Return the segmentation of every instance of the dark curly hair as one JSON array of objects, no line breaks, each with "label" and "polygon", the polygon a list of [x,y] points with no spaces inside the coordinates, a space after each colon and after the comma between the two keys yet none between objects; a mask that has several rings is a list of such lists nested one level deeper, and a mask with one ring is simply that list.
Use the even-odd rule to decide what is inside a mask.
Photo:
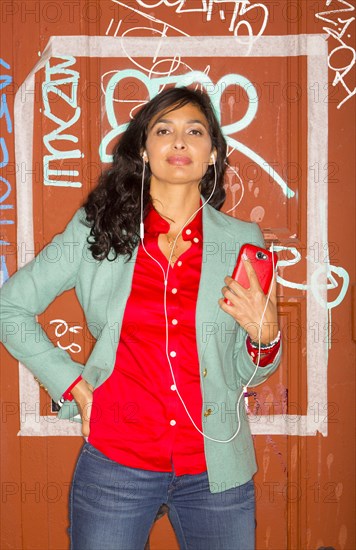
[{"label": "dark curly hair", "polygon": [[[143,163],[142,152],[145,146],[149,124],[153,117],[161,112],[167,113],[189,104],[195,104],[207,118],[212,146],[217,152],[215,165],[217,176],[216,190],[208,203],[219,211],[226,198],[223,182],[226,165],[226,143],[209,98],[206,93],[183,87],[165,89],[144,105],[131,121],[113,149],[113,161],[109,168],[102,173],[96,187],[92,190],[84,204],[87,222],[91,229],[88,241],[93,257],[97,260],[115,260],[118,255],[127,255],[130,260],[133,252],[139,241],[140,207]],[[215,178],[213,166],[210,165],[200,183],[200,193],[207,200],[213,189]],[[151,205],[150,188],[151,173],[148,165],[146,165],[143,198],[143,210],[145,218]],[[108,257],[112,248],[113,253]]]}]

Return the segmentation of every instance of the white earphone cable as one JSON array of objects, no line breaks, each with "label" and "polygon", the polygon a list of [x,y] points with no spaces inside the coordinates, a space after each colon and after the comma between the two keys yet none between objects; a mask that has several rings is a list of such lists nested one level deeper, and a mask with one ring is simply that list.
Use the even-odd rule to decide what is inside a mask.
[{"label": "white earphone cable", "polygon": [[[179,391],[176,381],[169,354],[169,325],[167,307],[167,295],[168,277],[172,256],[175,249],[176,242],[180,235],[184,229],[201,209],[209,202],[215,191],[217,181],[217,177],[215,161],[215,157],[212,153],[215,180],[212,192],[208,198],[189,218],[182,227],[176,236],[173,243],[168,262],[168,266],[166,271],[157,259],[152,256],[147,250],[144,244],[143,202],[143,196],[145,169],[145,160],[143,160],[143,165],[141,191],[141,208],[140,231],[140,237],[142,246],[146,254],[161,268],[164,279],[164,305],[166,344],[165,348],[167,360],[169,365],[173,383],[177,394],[194,428],[205,438],[218,443],[229,443],[236,437],[240,430],[241,425],[240,418],[240,411],[239,407],[241,399],[244,394],[244,387],[240,394],[236,406],[236,410],[238,426],[234,434],[228,440],[221,440],[211,437],[206,434],[197,426],[188,409]],[[267,297],[265,306],[259,323],[258,338],[259,345],[257,362],[253,373],[245,387],[250,385],[256,373],[259,366],[261,354],[261,337],[263,320],[265,315],[273,285],[275,276],[275,272],[273,268],[272,279]],[[274,267],[274,253],[272,244],[272,264]]]}]

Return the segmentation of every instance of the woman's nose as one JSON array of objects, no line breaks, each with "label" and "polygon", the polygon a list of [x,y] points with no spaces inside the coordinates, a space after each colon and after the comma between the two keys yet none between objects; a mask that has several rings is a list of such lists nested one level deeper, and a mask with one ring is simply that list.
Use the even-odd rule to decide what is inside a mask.
[{"label": "woman's nose", "polygon": [[174,142],[174,148],[177,150],[183,150],[186,148],[186,144],[184,138],[184,136],[180,134],[176,134]]}]

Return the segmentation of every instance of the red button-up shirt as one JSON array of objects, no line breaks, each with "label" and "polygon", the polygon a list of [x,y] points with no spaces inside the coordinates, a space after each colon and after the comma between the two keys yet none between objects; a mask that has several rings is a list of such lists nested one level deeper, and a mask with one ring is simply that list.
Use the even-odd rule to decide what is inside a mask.
[{"label": "red button-up shirt", "polygon": [[[166,353],[166,326],[164,306],[164,277],[161,267],[147,255],[142,245],[138,247],[131,292],[126,305],[114,369],[108,380],[95,390],[90,427],[89,442],[113,460],[130,467],[159,471],[171,471],[173,467],[177,475],[201,473],[206,470],[203,437],[193,426],[177,394],[178,389],[196,425],[201,429],[202,402],[195,325],[196,306],[202,261],[202,214],[201,210],[183,231],[182,238],[191,242],[190,248],[181,254],[173,267],[169,268],[166,298],[168,326],[168,353],[175,379],[174,383]],[[170,225],[152,208],[145,220],[145,248],[167,271],[168,261],[158,247],[158,235],[169,231]]]}]

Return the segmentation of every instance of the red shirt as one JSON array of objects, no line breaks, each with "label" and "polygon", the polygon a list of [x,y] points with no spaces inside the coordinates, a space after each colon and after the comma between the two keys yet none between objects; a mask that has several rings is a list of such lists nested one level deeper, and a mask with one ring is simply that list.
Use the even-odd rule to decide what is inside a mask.
[{"label": "red shirt", "polygon": [[[201,473],[206,470],[203,437],[193,426],[176,392],[166,354],[166,327],[164,309],[164,279],[162,269],[146,253],[140,243],[135,265],[131,292],[126,305],[113,374],[95,392],[90,427],[89,442],[110,458],[126,466],[157,471],[171,471],[173,467],[177,475]],[[167,309],[169,329],[168,349],[177,387],[196,425],[201,429],[202,402],[195,325],[196,306],[202,261],[202,214],[200,210],[183,232],[183,239],[191,241],[191,245],[169,270],[167,290]],[[169,231],[170,225],[152,208],[145,220],[145,236],[144,243],[147,250],[167,271],[168,261],[158,247],[158,235]]]}]

